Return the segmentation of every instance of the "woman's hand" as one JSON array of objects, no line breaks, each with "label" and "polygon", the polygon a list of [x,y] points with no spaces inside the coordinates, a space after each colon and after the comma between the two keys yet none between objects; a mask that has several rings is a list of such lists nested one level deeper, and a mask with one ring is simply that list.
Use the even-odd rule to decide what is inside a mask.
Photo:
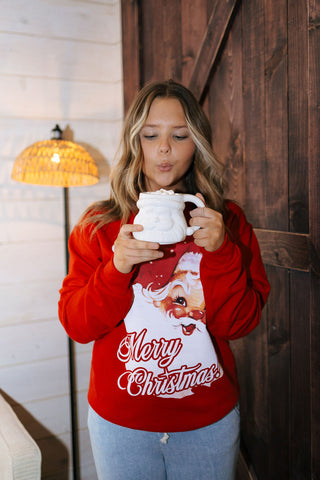
[{"label": "woman's hand", "polygon": [[116,269],[122,273],[129,273],[135,265],[141,263],[158,259],[163,256],[163,252],[159,251],[159,243],[143,241],[134,239],[132,235],[132,232],[144,230],[141,225],[133,224],[127,224],[122,226],[114,245],[114,255],[113,262]]},{"label": "woman's hand", "polygon": [[[198,226],[202,227],[193,234],[195,244],[204,248],[208,251],[212,252],[220,248],[224,241],[225,235],[225,227],[222,214],[216,211],[206,207],[198,207],[190,212],[191,217],[190,224],[192,226]],[[195,195],[200,198],[204,202],[203,196],[199,193]]]}]

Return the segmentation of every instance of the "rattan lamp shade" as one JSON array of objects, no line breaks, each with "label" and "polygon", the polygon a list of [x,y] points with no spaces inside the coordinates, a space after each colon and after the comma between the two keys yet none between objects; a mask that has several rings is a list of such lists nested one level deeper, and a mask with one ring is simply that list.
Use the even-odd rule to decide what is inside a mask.
[{"label": "rattan lamp shade", "polygon": [[97,165],[91,156],[84,148],[77,144],[72,142],[58,139],[37,142],[28,147],[16,158],[11,175],[14,180],[30,184],[66,187],[91,185],[97,183],[99,178]]}]

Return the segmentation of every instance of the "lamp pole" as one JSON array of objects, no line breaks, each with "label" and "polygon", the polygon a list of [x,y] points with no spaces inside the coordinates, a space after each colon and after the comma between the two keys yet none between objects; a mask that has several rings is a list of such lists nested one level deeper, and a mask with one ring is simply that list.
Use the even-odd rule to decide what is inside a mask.
[{"label": "lamp pole", "polygon": [[[76,370],[75,359],[74,344],[71,338],[68,336],[68,354],[69,376],[70,402],[71,435],[72,447],[73,480],[80,480],[79,444],[78,437],[78,424],[76,386]],[[69,269],[69,258],[68,241],[70,233],[69,202],[69,191],[68,187],[63,187],[64,213],[64,229],[65,251],[65,271],[67,276]],[[62,140],[62,131],[57,124],[54,129],[51,130],[51,139]]]},{"label": "lamp pole", "polygon": [[[75,480],[80,480],[80,475],[79,450],[78,431],[77,403],[76,390],[75,360],[74,343],[70,337],[68,337],[68,350],[69,372],[70,402],[71,428],[72,452],[73,478]],[[66,274],[68,274],[69,266],[69,258],[68,241],[70,232],[69,209],[69,192],[68,187],[63,187],[64,205],[64,216],[65,238],[65,266]]]}]

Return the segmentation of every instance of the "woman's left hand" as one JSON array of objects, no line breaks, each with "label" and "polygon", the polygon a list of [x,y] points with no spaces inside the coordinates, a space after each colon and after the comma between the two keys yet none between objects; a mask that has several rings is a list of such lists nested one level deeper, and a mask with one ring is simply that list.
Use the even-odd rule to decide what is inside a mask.
[{"label": "woman's left hand", "polygon": [[[199,226],[200,228],[193,235],[195,244],[210,252],[212,252],[220,248],[224,241],[225,235],[225,227],[222,214],[216,211],[206,207],[198,207],[190,212],[191,217],[190,224],[192,226]],[[195,195],[200,198],[205,203],[203,197],[199,192]]]}]

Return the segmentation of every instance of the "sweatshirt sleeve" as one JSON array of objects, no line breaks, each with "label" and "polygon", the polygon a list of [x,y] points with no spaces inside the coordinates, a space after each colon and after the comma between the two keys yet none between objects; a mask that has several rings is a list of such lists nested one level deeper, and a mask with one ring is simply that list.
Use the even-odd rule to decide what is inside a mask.
[{"label": "sweatshirt sleeve", "polygon": [[77,225],[72,232],[69,239],[69,251],[70,255],[69,272],[64,280],[60,293],[60,299],[58,307],[60,321],[71,338],[80,343],[87,343],[97,339],[109,332],[121,322],[131,306],[133,296],[131,286],[132,273],[128,274],[122,274],[113,265],[113,254],[110,243],[101,241],[101,235],[96,234],[92,239],[90,235],[90,228],[81,228]]},{"label": "sweatshirt sleeve", "polygon": [[239,338],[247,334],[257,326],[261,318],[261,311],[269,295],[270,287],[263,265],[257,240],[251,225],[247,221],[241,209],[232,204],[233,211],[229,225],[229,231],[222,246],[215,252],[204,252],[201,268],[201,278],[205,294],[207,313],[207,326],[213,336],[227,340]]}]

